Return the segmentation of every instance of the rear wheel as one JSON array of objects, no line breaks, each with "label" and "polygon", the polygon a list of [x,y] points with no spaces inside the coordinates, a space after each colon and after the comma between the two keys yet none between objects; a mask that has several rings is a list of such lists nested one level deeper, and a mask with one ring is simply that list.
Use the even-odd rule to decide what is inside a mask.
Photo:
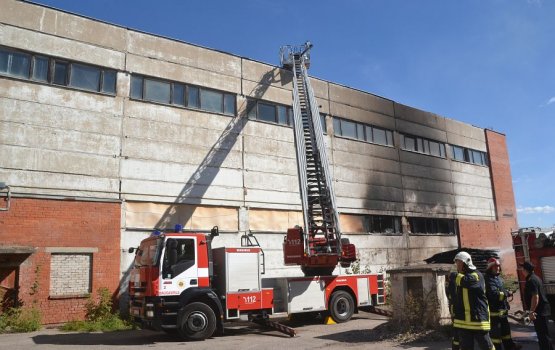
[{"label": "rear wheel", "polygon": [[179,335],[185,339],[194,340],[203,340],[212,336],[216,328],[216,317],[214,311],[207,305],[201,302],[194,302],[187,305],[180,310],[178,314],[178,320],[177,324]]},{"label": "rear wheel", "polygon": [[334,292],[330,300],[329,307],[329,311],[332,318],[336,323],[342,323],[348,321],[352,317],[355,308],[355,304],[353,298],[349,293],[345,291],[340,290]]}]

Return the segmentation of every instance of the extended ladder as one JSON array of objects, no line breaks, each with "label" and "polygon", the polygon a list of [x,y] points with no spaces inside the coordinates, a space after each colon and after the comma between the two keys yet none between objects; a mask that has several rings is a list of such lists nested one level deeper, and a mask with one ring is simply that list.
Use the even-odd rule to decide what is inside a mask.
[{"label": "extended ladder", "polygon": [[[309,64],[309,51],[312,46],[309,42],[300,47],[284,46],[281,50],[282,66],[293,71],[293,121],[297,159],[297,163],[304,222],[304,234],[302,234],[305,255],[309,257],[332,255],[341,258],[342,252],[341,236],[338,215],[323,135],[318,106],[308,77],[307,68]],[[348,260],[354,260],[351,256]]]}]

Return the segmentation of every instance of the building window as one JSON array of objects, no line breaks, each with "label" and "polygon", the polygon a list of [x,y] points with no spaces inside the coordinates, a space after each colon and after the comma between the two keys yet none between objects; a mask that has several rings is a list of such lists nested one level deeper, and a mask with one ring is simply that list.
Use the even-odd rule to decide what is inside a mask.
[{"label": "building window", "polygon": [[320,118],[322,130],[324,135],[328,134],[327,133],[326,118],[325,114],[320,114]]},{"label": "building window", "polygon": [[401,148],[404,150],[421,153],[443,158],[446,158],[445,144],[440,142],[411,135],[407,135],[401,134],[400,136],[401,144]]},{"label": "building window", "polygon": [[474,164],[486,166],[488,165],[487,154],[484,152],[458,146],[452,145],[453,155],[453,159],[459,161],[466,162]]},{"label": "building window", "polygon": [[333,117],[334,135],[344,137],[350,138],[371,143],[390,146],[394,146],[393,135],[393,131],[370,125],[352,121],[341,118]]},{"label": "building window", "polygon": [[456,220],[452,219],[426,218],[413,217],[408,218],[410,229],[410,233],[417,234],[456,234],[457,226]]},{"label": "building window", "polygon": [[67,61],[35,54],[17,51],[6,48],[0,48],[0,75],[8,76],[51,84],[65,86],[87,91],[100,92],[112,95],[116,94],[116,71],[86,64]]},{"label": "building window", "polygon": [[50,279],[50,288],[49,295],[53,297],[82,296],[91,293],[91,280],[92,254],[82,254],[60,253],[55,254],[51,254]]},{"label": "building window", "polygon": [[149,101],[157,103],[174,105],[229,115],[236,115],[236,95],[214,90],[202,88],[181,83],[151,78],[138,75],[132,75],[131,80],[130,97],[134,99]]},{"label": "building window", "polygon": [[291,126],[293,122],[293,112],[291,107],[277,104],[269,102],[249,99],[247,103],[247,115],[249,119],[255,120],[259,120],[272,123],[283,125],[287,125]]},{"label": "building window", "polygon": [[169,104],[171,100],[170,97],[170,93],[171,87],[170,83],[168,83],[152,79],[144,79],[144,100],[161,103]]},{"label": "building window", "polygon": [[401,217],[397,216],[377,215],[365,215],[365,221],[366,231],[370,233],[395,234],[399,234],[402,232],[401,225]]}]

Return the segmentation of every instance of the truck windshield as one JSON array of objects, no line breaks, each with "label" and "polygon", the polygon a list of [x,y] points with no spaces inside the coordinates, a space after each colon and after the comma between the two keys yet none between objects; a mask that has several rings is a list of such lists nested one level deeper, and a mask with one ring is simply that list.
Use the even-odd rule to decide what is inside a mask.
[{"label": "truck windshield", "polygon": [[160,248],[161,239],[154,240],[149,240],[142,242],[136,254],[135,259],[135,266],[155,266],[158,264]]}]

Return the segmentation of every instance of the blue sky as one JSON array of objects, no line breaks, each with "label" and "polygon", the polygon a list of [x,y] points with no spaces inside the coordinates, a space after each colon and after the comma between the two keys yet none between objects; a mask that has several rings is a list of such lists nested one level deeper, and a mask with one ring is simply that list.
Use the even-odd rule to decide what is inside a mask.
[{"label": "blue sky", "polygon": [[555,223],[555,0],[418,0],[286,1],[282,0],[200,1],[97,0],[93,1],[58,0],[36,0],[39,3],[135,29],[169,37],[277,65],[279,47],[285,44],[300,44],[308,40],[314,44],[310,74],[316,77],[370,92],[414,107],[485,128],[490,128],[507,135],[519,225],[548,227]]}]

